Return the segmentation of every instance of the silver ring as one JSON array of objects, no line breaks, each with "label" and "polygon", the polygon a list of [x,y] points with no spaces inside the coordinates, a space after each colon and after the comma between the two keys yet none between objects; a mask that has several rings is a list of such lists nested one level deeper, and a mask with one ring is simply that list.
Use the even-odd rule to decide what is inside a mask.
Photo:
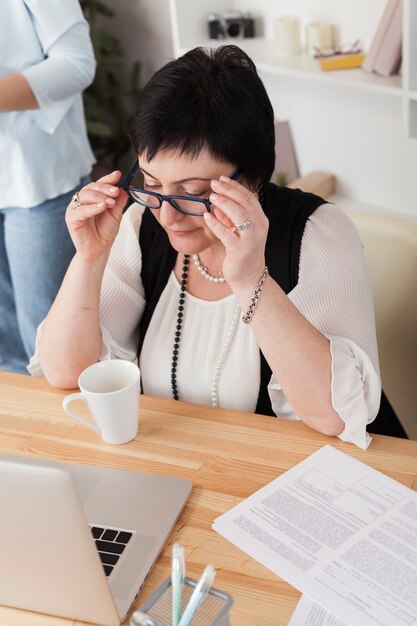
[{"label": "silver ring", "polygon": [[249,219],[240,224],[235,225],[235,226],[238,230],[243,231],[249,229],[252,225],[252,223]]},{"label": "silver ring", "polygon": [[79,192],[76,192],[72,197],[71,202],[74,204],[78,206],[82,204],[79,198]]}]

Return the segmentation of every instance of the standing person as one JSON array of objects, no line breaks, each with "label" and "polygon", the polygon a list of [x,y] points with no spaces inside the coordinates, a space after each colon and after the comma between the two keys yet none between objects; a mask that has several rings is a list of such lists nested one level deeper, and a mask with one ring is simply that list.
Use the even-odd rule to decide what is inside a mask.
[{"label": "standing person", "polygon": [[0,368],[25,373],[29,357],[33,353],[37,326],[49,309],[75,250],[65,224],[65,210],[75,191],[88,182],[94,158],[87,137],[81,93],[93,80],[95,72],[95,59],[89,35],[88,25],[83,16],[78,0],[1,0],[0,5],[0,180]]},{"label": "standing person", "polygon": [[[315,195],[270,184],[275,161],[274,113],[265,89],[250,58],[236,46],[224,46],[214,50],[197,48],[159,69],[142,92],[131,125],[131,140],[138,158],[121,189],[117,187],[121,172],[115,172],[83,188],[67,210],[67,223],[77,250],[55,301],[38,334],[38,349],[31,362],[31,373],[44,374],[53,386],[75,387],[80,372],[95,361],[111,358],[139,359],[144,393],[303,421],[312,428],[365,448],[369,441],[365,427],[377,417],[381,393],[372,297],[362,246],[353,224],[341,210]],[[122,217],[128,195],[133,202]]]}]

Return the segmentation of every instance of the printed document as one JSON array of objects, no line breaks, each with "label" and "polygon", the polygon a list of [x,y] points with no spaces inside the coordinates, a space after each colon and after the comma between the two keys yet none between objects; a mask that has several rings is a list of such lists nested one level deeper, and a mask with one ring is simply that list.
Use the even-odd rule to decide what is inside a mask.
[{"label": "printed document", "polygon": [[312,600],[307,595],[302,595],[292,616],[288,626],[349,626],[346,622],[336,617],[322,606]]},{"label": "printed document", "polygon": [[409,626],[417,624],[417,493],[366,465],[332,447],[328,444],[214,521],[213,528],[227,539],[347,624],[374,626]]}]

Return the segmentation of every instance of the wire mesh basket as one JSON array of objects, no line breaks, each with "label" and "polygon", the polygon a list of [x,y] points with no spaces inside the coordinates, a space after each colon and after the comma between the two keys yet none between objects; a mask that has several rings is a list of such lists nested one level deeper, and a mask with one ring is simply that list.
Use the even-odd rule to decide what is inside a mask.
[{"label": "wire mesh basket", "polygon": [[[229,595],[216,589],[211,588],[193,617],[191,621],[191,626],[230,626],[230,618],[229,611],[234,599]],[[139,612],[144,613],[154,621],[155,626],[171,626],[172,622],[172,600],[171,579],[167,578],[147,601],[131,616],[130,626],[141,626],[147,622],[139,618]],[[197,583],[194,579],[185,578],[182,595],[182,604],[181,611],[183,612]]]}]

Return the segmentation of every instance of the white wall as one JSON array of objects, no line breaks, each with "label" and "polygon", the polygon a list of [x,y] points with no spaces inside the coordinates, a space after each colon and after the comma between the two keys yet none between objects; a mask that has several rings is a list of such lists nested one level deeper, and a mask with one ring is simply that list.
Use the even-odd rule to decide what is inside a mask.
[{"label": "white wall", "polygon": [[305,25],[312,21],[323,20],[332,23],[340,37],[338,43],[351,42],[359,38],[368,47],[385,6],[384,0],[255,0],[233,0],[233,6],[263,16],[266,37],[274,37],[273,19],[285,15],[294,15],[300,19],[303,38]]},{"label": "white wall", "polygon": [[373,205],[389,211],[417,217],[417,140],[407,139],[403,126],[401,98],[386,96],[313,82],[262,74],[263,78],[278,118],[289,119],[296,149],[301,175],[314,170],[323,170],[335,174],[337,181],[337,193],[354,200]]},{"label": "white wall", "polygon": [[156,70],[174,57],[171,26],[168,0],[105,0],[116,12],[116,17],[103,23],[111,26],[112,32],[119,37],[123,44],[129,61],[139,60],[141,64],[141,83],[145,84]]}]

